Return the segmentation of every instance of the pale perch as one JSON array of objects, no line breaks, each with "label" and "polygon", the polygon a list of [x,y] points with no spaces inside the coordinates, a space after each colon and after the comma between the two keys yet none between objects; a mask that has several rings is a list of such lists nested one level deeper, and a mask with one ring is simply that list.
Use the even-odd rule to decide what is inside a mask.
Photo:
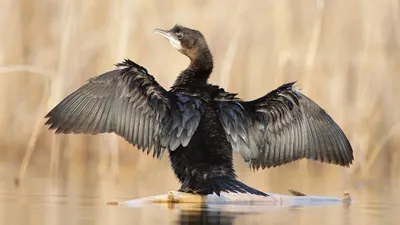
[{"label": "pale perch", "polygon": [[345,192],[343,198],[319,196],[309,196],[297,191],[289,190],[294,196],[269,193],[267,197],[255,195],[245,194],[228,193],[224,192],[219,196],[215,194],[202,196],[188,193],[181,192],[174,190],[170,190],[168,194],[152,196],[119,202],[109,202],[108,205],[122,205],[130,207],[140,207],[149,204],[167,203],[181,204],[187,203],[214,204],[233,205],[237,204],[256,205],[264,204],[273,205],[321,205],[345,203],[350,203],[351,199],[349,194]]}]

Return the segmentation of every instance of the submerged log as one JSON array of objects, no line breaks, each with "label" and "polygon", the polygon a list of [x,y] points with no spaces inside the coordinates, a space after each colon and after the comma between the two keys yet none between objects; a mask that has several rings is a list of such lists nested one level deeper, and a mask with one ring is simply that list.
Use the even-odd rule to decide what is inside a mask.
[{"label": "submerged log", "polygon": [[133,207],[140,207],[149,204],[165,203],[170,204],[188,203],[209,204],[227,204],[232,205],[237,204],[254,205],[258,205],[262,204],[267,205],[287,205],[296,206],[319,205],[323,205],[345,203],[350,203],[351,199],[349,194],[345,193],[343,198],[319,196],[310,196],[291,189],[288,191],[294,196],[269,193],[267,197],[247,194],[223,193],[219,196],[215,194],[204,196],[180,192],[175,190],[170,190],[167,194],[152,196],[136,199],[118,202],[109,202],[108,205],[123,205]]}]

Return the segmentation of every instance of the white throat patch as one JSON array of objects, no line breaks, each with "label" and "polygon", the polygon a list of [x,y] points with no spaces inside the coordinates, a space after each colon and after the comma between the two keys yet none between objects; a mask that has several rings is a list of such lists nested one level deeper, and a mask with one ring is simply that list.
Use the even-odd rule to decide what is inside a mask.
[{"label": "white throat patch", "polygon": [[172,46],[178,50],[181,50],[182,48],[180,41],[176,39],[171,37],[172,38],[168,38],[168,39]]}]

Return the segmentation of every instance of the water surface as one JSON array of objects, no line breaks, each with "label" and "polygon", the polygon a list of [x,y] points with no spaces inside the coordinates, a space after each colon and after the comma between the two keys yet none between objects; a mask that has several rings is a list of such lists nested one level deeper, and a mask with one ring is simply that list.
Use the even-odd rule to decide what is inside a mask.
[{"label": "water surface", "polygon": [[[400,224],[400,194],[396,191],[397,184],[394,180],[391,184],[379,189],[371,188],[360,190],[355,188],[349,190],[354,201],[350,204],[339,204],[316,206],[297,206],[277,205],[269,207],[251,207],[244,205],[227,206],[209,205],[149,205],[138,208],[106,205],[108,201],[118,201],[158,194],[164,194],[159,190],[167,190],[162,181],[156,189],[140,190],[134,187],[143,180],[136,180],[131,179],[121,180],[92,175],[99,172],[91,172],[69,177],[61,171],[60,176],[56,177],[39,173],[29,173],[17,188],[14,182],[15,168],[8,168],[7,173],[3,171],[0,183],[0,224],[14,225],[12,224],[56,225],[82,224],[86,225],[97,224],[145,224],[221,224],[275,224],[279,225],[290,224],[305,224],[309,225],[330,224],[344,224],[348,225],[371,224]],[[307,182],[320,182],[329,180],[334,183],[337,177],[328,178],[312,178]],[[278,183],[281,178],[272,177],[269,181]],[[322,192],[315,184],[315,193]],[[82,172],[92,167],[81,168]],[[328,188],[327,192],[333,192]],[[342,197],[336,193],[338,197]]]}]

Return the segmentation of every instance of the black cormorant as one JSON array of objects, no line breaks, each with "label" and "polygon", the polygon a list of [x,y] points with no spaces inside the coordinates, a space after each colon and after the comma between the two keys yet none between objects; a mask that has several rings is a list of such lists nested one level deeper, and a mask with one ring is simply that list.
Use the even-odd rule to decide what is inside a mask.
[{"label": "black cormorant", "polygon": [[180,52],[190,59],[189,67],[180,73],[170,90],[164,89],[145,68],[128,59],[116,65],[116,69],[90,79],[87,83],[67,97],[47,114],[47,124],[58,133],[78,133],[93,134],[114,132],[138,148],[158,158],[167,150],[173,170],[182,185],[179,191],[201,194],[201,195],[224,192],[247,193],[261,195],[267,195],[250,187],[237,180],[232,160],[232,152],[238,152],[249,165],[253,169],[274,167],[304,158],[348,167],[353,161],[353,152],[350,144],[344,133],[328,114],[314,102],[293,87],[294,83],[286,83],[262,97],[252,101],[243,101],[234,94],[227,92],[218,86],[210,84],[207,81],[213,69],[213,58],[205,39],[199,31],[176,25],[170,30],[155,29],[155,32],[163,36]]}]

